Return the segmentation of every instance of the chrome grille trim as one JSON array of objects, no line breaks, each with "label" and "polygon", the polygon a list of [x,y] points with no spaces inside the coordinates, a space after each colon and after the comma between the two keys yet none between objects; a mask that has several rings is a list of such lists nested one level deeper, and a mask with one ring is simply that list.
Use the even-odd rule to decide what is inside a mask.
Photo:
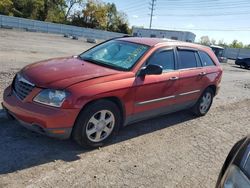
[{"label": "chrome grille trim", "polygon": [[16,95],[20,100],[24,100],[32,91],[34,89],[35,85],[30,82],[18,74],[17,74],[14,79],[14,81],[12,87]]}]

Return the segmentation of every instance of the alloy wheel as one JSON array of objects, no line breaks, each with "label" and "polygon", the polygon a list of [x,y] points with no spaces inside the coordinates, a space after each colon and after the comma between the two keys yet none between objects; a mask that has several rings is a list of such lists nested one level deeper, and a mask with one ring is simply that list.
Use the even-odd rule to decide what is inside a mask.
[{"label": "alloy wheel", "polygon": [[111,111],[107,110],[102,110],[97,112],[89,119],[89,120],[86,127],[86,133],[89,140],[93,142],[100,142],[104,140],[112,133],[115,123],[115,119],[114,115]]},{"label": "alloy wheel", "polygon": [[202,100],[200,104],[200,112],[203,114],[205,114],[209,109],[212,102],[212,94],[209,92],[207,92],[203,95]]}]

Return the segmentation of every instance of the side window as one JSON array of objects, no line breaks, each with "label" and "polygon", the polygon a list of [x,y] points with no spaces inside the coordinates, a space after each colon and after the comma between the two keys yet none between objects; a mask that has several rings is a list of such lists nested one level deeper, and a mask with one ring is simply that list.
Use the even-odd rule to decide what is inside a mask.
[{"label": "side window", "polygon": [[197,67],[196,54],[195,54],[196,52],[195,51],[185,50],[180,50],[178,51],[179,61],[179,69],[181,69],[192,68]]},{"label": "side window", "polygon": [[163,67],[163,71],[172,70],[176,69],[175,68],[175,66],[174,51],[172,50],[160,50],[162,51],[155,52],[150,58],[147,64],[155,64],[159,65]]},{"label": "side window", "polygon": [[211,66],[215,65],[213,61],[206,52],[200,51],[199,53],[201,57],[203,65],[204,66]]}]

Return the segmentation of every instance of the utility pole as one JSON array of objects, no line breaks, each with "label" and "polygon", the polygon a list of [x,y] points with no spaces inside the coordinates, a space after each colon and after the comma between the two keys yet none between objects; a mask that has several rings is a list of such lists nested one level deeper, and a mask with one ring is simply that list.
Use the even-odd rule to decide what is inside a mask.
[{"label": "utility pole", "polygon": [[152,0],[152,2],[150,4],[150,11],[151,9],[150,18],[150,22],[149,29],[151,29],[152,25],[152,18],[154,15],[153,16],[154,11],[154,7],[155,7],[156,0]]}]

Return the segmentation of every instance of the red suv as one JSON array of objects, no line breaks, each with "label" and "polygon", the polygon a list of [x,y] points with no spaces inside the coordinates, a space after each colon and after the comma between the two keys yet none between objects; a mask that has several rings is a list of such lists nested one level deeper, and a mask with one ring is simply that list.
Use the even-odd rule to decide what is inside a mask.
[{"label": "red suv", "polygon": [[110,40],[100,44],[75,57],[52,59],[35,63],[27,66],[17,73],[11,85],[5,89],[3,105],[5,110],[27,128],[46,135],[65,139],[72,137],[79,145],[96,147],[103,145],[122,126],[157,116],[185,109],[190,109],[198,116],[202,116],[207,113],[218,90],[222,75],[222,70],[216,57],[210,48],[196,44],[152,38],[141,38],[127,37]]}]

